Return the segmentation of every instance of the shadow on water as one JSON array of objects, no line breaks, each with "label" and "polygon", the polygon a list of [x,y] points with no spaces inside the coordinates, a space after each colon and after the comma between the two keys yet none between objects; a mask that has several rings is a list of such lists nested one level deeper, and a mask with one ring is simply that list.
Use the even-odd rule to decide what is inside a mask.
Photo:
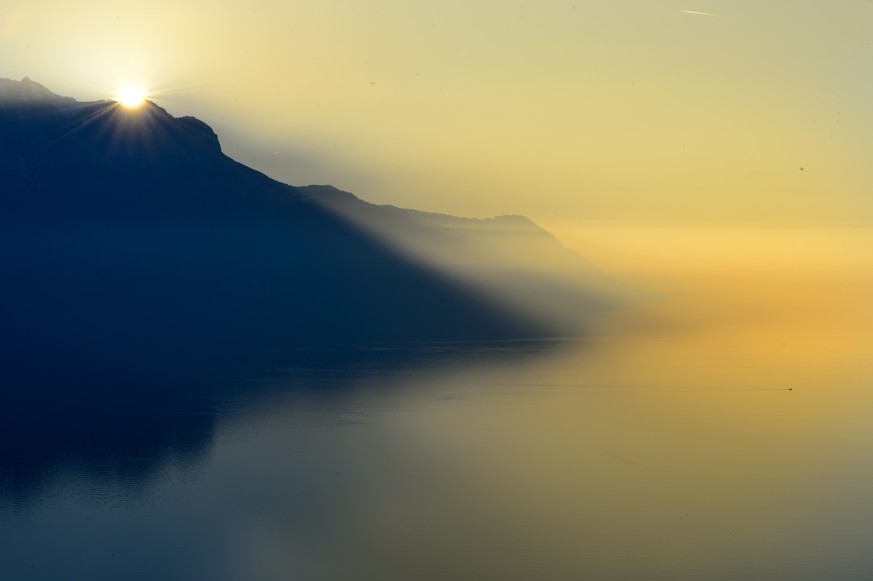
[{"label": "shadow on water", "polygon": [[[412,343],[365,347],[289,349],[264,355],[258,368],[220,363],[234,361],[233,353],[216,353],[211,369],[183,365],[126,375],[114,371],[83,374],[57,369],[47,373],[10,376],[1,392],[5,404],[0,409],[0,497],[25,505],[39,498],[42,490],[54,479],[66,475],[135,491],[169,462],[182,466],[195,466],[208,457],[218,423],[246,416],[255,408],[274,405],[288,394],[299,395],[315,406],[339,406],[363,384],[376,377],[381,390],[398,389],[405,378],[530,361],[561,349],[564,341],[532,340],[526,341]],[[14,387],[27,383],[27,390]]]}]

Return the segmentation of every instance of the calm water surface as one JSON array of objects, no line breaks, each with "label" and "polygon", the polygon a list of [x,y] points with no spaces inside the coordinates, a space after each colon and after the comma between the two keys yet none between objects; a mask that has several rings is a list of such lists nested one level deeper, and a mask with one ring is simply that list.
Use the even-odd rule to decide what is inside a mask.
[{"label": "calm water surface", "polygon": [[323,353],[228,388],[168,398],[144,411],[125,410],[117,426],[76,412],[68,423],[50,398],[42,403],[48,420],[64,427],[53,441],[42,441],[50,427],[15,427],[7,437],[21,440],[5,447],[0,502],[0,579],[252,580],[392,579],[803,580],[873,578],[873,389],[870,277],[853,278],[856,284],[757,276],[753,284],[733,279],[731,293],[717,291],[726,281],[713,280],[672,297],[619,315],[584,340],[486,345],[433,345],[327,356]]}]

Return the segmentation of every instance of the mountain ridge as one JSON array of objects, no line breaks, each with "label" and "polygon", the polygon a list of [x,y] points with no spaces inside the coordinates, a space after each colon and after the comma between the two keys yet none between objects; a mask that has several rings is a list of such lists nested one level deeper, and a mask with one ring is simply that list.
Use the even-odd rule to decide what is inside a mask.
[{"label": "mountain ridge", "polygon": [[[0,290],[0,316],[7,322],[0,346],[3,363],[39,367],[41,359],[68,369],[171,369],[180,361],[204,361],[221,354],[241,360],[271,350],[300,346],[444,340],[495,340],[575,334],[580,329],[561,315],[579,301],[594,305],[594,293],[574,291],[530,265],[553,256],[573,263],[572,255],[549,234],[524,217],[473,219],[374,205],[330,186],[290,187],[224,155],[216,132],[196,117],[176,118],[151,101],[130,110],[112,101],[80,102],[59,96],[28,79],[23,82],[0,80],[0,265],[10,283]],[[518,259],[510,242],[521,231],[544,251],[532,262]],[[582,261],[574,265],[584,277],[591,273]],[[503,297],[499,293],[511,286],[519,291]]]}]

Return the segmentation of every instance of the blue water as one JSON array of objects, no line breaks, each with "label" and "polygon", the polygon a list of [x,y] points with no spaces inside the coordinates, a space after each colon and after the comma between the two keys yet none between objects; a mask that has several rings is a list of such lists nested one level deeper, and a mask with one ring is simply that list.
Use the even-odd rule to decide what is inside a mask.
[{"label": "blue water", "polygon": [[59,388],[38,402],[26,401],[17,420],[7,413],[0,494],[0,579],[195,580],[638,579],[873,579],[873,504],[866,500],[873,481],[873,435],[866,420],[872,408],[862,373],[788,373],[798,362],[756,366],[752,355],[735,352],[729,366],[706,345],[708,335],[683,329],[642,332],[623,329],[576,341],[410,346],[301,354],[292,363],[197,389],[176,386],[148,404],[100,393],[75,405]]}]

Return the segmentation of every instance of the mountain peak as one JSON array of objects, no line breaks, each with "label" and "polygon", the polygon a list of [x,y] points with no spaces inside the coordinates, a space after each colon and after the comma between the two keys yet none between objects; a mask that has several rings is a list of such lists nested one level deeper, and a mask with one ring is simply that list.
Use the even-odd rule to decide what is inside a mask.
[{"label": "mountain peak", "polygon": [[52,92],[44,86],[39,83],[33,81],[28,77],[24,77],[21,81],[17,81],[10,79],[0,78],[0,99],[11,102],[20,103],[64,103],[71,104],[75,102],[75,99],[60,96]]},{"label": "mountain peak", "polygon": [[54,94],[42,85],[26,77],[20,81],[0,79],[0,170],[10,184],[17,184],[15,189],[36,187],[45,190],[57,190],[72,179],[74,183],[103,178],[111,175],[120,176],[151,174],[173,175],[177,179],[187,175],[219,172],[234,162],[222,154],[218,136],[207,124],[193,117],[176,118],[152,101],[145,102],[140,108],[127,108],[112,100],[81,102]]}]

